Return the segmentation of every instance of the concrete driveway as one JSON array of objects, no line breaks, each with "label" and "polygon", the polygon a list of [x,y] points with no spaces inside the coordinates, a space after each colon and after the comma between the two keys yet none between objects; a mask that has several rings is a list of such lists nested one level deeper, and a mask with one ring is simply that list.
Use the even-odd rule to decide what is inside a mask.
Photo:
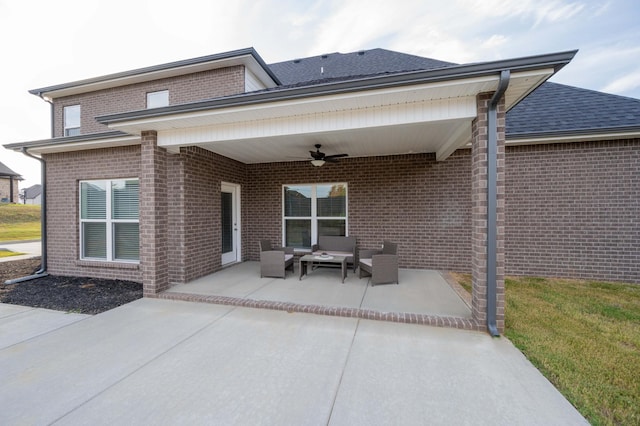
[{"label": "concrete driveway", "polygon": [[217,424],[314,425],[467,424],[516,425],[587,424],[583,418],[506,338],[494,339],[483,333],[414,325],[174,301],[143,299],[93,317],[0,304],[0,425],[29,424]]}]

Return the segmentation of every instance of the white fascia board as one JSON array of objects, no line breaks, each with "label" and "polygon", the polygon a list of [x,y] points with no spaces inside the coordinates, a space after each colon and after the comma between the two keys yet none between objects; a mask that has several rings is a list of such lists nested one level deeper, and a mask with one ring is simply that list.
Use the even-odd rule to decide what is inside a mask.
[{"label": "white fascia board", "polygon": [[80,142],[74,142],[58,144],[45,145],[29,148],[29,152],[35,154],[44,154],[75,151],[104,148],[108,148],[135,145],[140,145],[142,139],[138,136],[122,136],[122,137],[84,141]]}]

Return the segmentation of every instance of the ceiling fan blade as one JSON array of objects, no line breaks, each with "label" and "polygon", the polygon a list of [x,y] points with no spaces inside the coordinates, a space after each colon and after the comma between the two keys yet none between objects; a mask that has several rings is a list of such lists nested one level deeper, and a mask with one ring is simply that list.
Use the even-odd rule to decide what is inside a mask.
[{"label": "ceiling fan blade", "polygon": [[309,151],[312,158],[318,160],[322,159],[326,156],[324,154],[318,151]]},{"label": "ceiling fan blade", "polygon": [[347,155],[349,154],[336,154],[334,155],[329,155],[324,157],[325,162],[326,161],[330,161],[334,159],[345,157],[349,156]]}]

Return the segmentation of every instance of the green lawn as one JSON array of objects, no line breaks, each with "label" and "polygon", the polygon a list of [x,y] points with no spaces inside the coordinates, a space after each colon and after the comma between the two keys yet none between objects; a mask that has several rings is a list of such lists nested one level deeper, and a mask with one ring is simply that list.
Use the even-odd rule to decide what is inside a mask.
[{"label": "green lawn", "polygon": [[15,252],[7,250],[4,250],[0,249],[0,258],[2,258],[20,255],[25,254],[23,253]]},{"label": "green lawn", "polygon": [[[506,327],[505,334],[527,357],[593,425],[640,425],[640,285],[633,285],[577,280],[522,277],[506,278]],[[461,284],[469,289],[471,280],[470,275],[456,274]]]},{"label": "green lawn", "polygon": [[41,239],[40,209],[40,205],[4,204],[0,204],[0,241],[28,240]]}]

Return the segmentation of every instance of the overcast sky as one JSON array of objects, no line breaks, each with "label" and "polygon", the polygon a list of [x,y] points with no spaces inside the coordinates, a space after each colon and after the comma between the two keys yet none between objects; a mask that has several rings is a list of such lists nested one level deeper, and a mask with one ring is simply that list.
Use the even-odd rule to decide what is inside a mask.
[{"label": "overcast sky", "polygon": [[[172,2],[153,0],[0,0],[0,145],[50,138],[49,104],[26,92],[31,89],[122,71],[253,46],[267,63],[333,52],[348,52],[379,47],[459,63],[486,61],[579,49],[578,56],[551,81],[640,99],[640,0],[583,1],[545,0],[258,0],[183,0]],[[0,161],[24,177],[21,188],[40,182],[39,162],[0,147]]]}]

